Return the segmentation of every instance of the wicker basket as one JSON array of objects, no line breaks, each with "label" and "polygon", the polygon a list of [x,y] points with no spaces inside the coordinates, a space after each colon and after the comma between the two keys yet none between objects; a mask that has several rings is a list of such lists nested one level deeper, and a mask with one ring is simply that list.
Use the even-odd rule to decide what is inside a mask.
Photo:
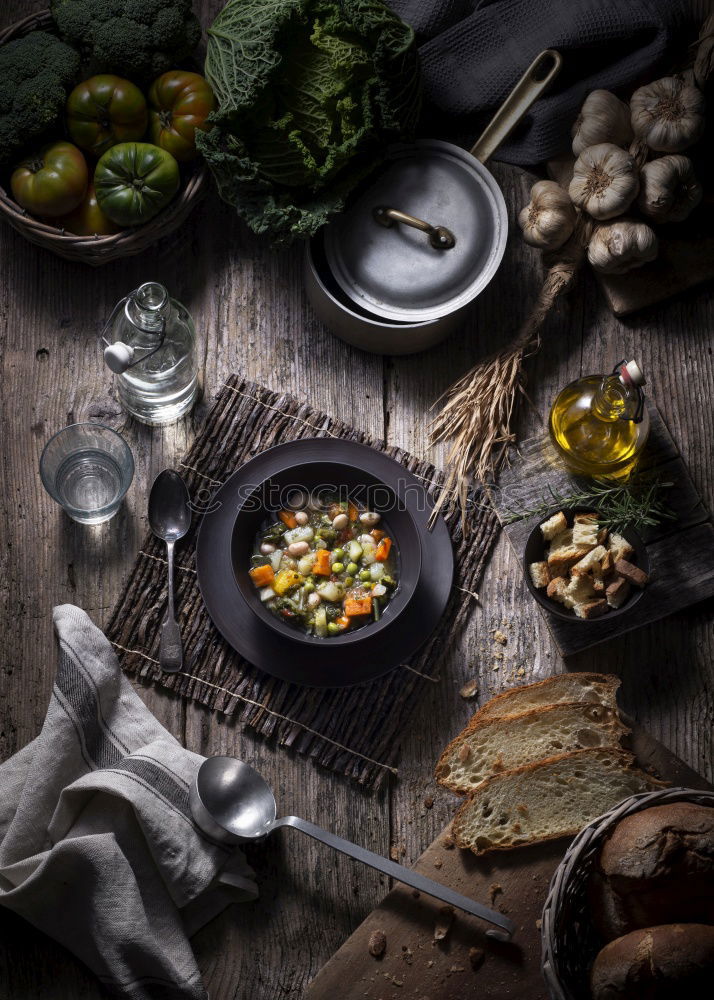
[{"label": "wicker basket", "polygon": [[[207,191],[210,180],[207,167],[201,163],[188,175],[184,175],[181,190],[168,206],[153,219],[141,226],[108,236],[80,236],[71,234],[35,218],[22,209],[0,185],[0,214],[16,230],[31,242],[72,261],[80,261],[95,267],[111,261],[140,253],[179,227],[193,210]],[[15,23],[0,33],[0,45],[35,30],[54,30],[49,11],[41,11]]]},{"label": "wicker basket", "polygon": [[553,1000],[590,1000],[588,977],[593,960],[603,944],[591,923],[587,896],[587,886],[604,840],[618,822],[626,816],[652,806],[684,801],[714,807],[714,791],[703,791],[679,787],[638,794],[627,799],[583,829],[572,843],[552,879],[542,916],[542,972]]}]

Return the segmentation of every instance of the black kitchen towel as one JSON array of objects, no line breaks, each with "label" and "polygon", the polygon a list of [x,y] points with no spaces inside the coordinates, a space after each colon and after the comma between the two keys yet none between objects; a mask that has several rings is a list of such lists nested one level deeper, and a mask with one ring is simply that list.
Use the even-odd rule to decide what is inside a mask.
[{"label": "black kitchen towel", "polygon": [[688,8],[686,0],[448,0],[386,0],[391,8],[417,31],[427,103],[424,126],[439,138],[457,137],[474,140],[535,56],[543,49],[556,48],[564,57],[563,69],[547,94],[536,103],[511,139],[493,157],[517,165],[536,164],[569,148],[570,128],[586,95],[594,89],[622,90],[655,77],[687,44],[686,24]]}]

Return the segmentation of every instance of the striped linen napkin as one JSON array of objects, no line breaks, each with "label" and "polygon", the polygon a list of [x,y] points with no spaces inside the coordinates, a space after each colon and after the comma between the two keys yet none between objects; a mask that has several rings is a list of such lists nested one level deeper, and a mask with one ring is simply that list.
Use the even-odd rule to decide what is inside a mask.
[{"label": "striped linen napkin", "polygon": [[0,768],[0,902],[67,947],[91,969],[112,993],[131,1000],[204,1000],[208,997],[187,938],[231,902],[254,900],[258,892],[242,853],[212,842],[192,822],[189,805],[189,785],[204,758],[186,750],[155,719],[123,676],[111,645],[82,610],[68,604],[54,609],[54,622],[59,641],[59,661],[54,689],[41,734]]}]

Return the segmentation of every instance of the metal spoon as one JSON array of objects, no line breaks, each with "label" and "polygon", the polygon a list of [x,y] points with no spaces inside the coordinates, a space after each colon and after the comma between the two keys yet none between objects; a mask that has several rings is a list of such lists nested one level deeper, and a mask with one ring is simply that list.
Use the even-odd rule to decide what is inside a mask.
[{"label": "metal spoon", "polygon": [[178,672],[183,664],[183,654],[182,643],[174,608],[174,543],[189,531],[191,520],[188,490],[181,476],[174,470],[168,469],[161,472],[154,481],[149,497],[149,521],[151,529],[155,535],[166,542],[168,565],[168,596],[166,616],[162,625],[159,658],[161,668],[167,672]]},{"label": "metal spoon", "polygon": [[190,792],[190,805],[195,822],[213,839],[226,843],[242,842],[262,838],[282,826],[293,827],[339,851],[360,861],[405,884],[494,924],[498,929],[486,930],[487,935],[501,941],[509,941],[516,927],[509,918],[478,903],[416,872],[328,832],[311,823],[296,816],[276,817],[276,801],[270,788],[258,772],[248,765],[232,757],[215,756],[206,759],[200,767]]}]

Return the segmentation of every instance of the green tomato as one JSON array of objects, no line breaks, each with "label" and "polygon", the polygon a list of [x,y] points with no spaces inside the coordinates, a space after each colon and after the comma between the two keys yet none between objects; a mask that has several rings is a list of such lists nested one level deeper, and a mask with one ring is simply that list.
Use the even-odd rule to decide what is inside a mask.
[{"label": "green tomato", "polygon": [[180,177],[178,163],[170,153],[149,143],[128,142],[115,145],[105,152],[97,163],[94,179],[98,205],[108,218],[122,226],[136,226],[148,221],[159,213],[171,200],[179,189]]},{"label": "green tomato", "polygon": [[73,141],[82,149],[96,156],[100,156],[109,148],[117,143],[141,139],[147,131],[148,115],[146,100],[137,86],[129,81],[115,75],[101,74],[90,78],[76,86],[68,97],[66,118],[68,130]]}]

